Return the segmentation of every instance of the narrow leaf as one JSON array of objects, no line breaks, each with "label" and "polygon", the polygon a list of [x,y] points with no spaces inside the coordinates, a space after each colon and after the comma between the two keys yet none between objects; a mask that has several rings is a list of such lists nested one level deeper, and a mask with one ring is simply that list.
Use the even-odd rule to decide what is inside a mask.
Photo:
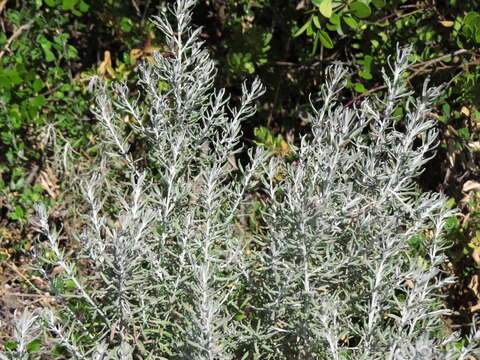
[{"label": "narrow leaf", "polygon": [[305,23],[293,36],[293,37],[297,37],[307,30],[307,29],[311,24],[312,19],[311,19]]},{"label": "narrow leaf", "polygon": [[333,48],[333,42],[328,33],[322,30],[318,30],[317,35],[318,38],[322,44],[324,46],[329,49]]}]

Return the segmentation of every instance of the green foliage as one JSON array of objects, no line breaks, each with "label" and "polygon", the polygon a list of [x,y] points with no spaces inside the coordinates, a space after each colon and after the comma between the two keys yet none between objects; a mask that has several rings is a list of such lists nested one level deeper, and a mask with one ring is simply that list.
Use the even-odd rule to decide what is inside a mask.
[{"label": "green foliage", "polygon": [[480,259],[477,254],[480,254],[480,192],[478,190],[467,193],[463,200],[458,205],[453,198],[449,200],[451,206],[461,206],[464,211],[467,215],[460,216],[453,216],[448,219],[445,225],[445,229],[448,240],[452,246],[449,252],[449,256],[454,265],[461,264],[466,264],[461,268],[459,268],[460,275],[468,279],[480,269]]},{"label": "green foliage", "polygon": [[[28,1],[9,2],[4,10],[3,19],[7,32],[0,34],[0,53],[0,68],[0,194],[2,209],[11,221],[24,225],[34,202],[42,201],[48,203],[58,199],[62,185],[52,172],[50,177],[42,180],[43,173],[50,170],[49,158],[53,152],[58,151],[67,141],[73,146],[73,150],[90,153],[92,124],[88,106],[90,96],[87,91],[88,78],[96,73],[119,80],[128,80],[137,60],[148,56],[152,50],[149,46],[141,47],[139,37],[148,34],[151,25],[145,26],[134,18],[129,8],[112,1],[96,3],[85,0],[35,0],[34,6]],[[106,20],[107,24],[97,31],[106,33],[123,44],[125,51],[117,60],[105,59],[100,68],[96,67],[96,52],[92,59],[88,56],[92,44],[88,42],[100,40],[86,38],[93,29],[101,24],[101,20]],[[119,12],[125,14],[120,20],[108,20],[108,16]],[[93,59],[94,68],[89,64]],[[135,36],[126,38],[126,34]]]},{"label": "green foliage", "polygon": [[307,36],[312,37],[314,41],[313,46],[312,54],[316,53],[318,46],[318,41],[320,41],[321,45],[328,49],[332,49],[335,44],[329,33],[334,32],[341,36],[345,35],[344,29],[348,29],[353,32],[363,28],[366,23],[363,19],[369,18],[372,14],[371,6],[381,10],[385,5],[385,0],[369,1],[345,1],[319,0],[311,0],[311,3],[317,7],[319,14],[314,14],[317,12],[312,10],[313,13],[308,21],[293,34],[296,37],[306,32]]},{"label": "green foliage", "polygon": [[254,129],[254,134],[257,139],[255,142],[257,145],[262,146],[270,150],[274,154],[285,156],[287,159],[291,159],[293,155],[289,145],[284,139],[281,133],[275,136],[265,127],[259,127]]},{"label": "green foliage", "polygon": [[245,16],[241,18],[235,18],[227,21],[229,41],[225,43],[224,48],[227,54],[225,60],[231,75],[238,77],[248,74],[252,74],[256,72],[258,68],[268,62],[271,47],[272,35],[268,28],[249,22],[248,11]]},{"label": "green foliage", "polygon": [[[89,9],[83,1],[62,3],[51,0],[43,2],[37,0],[35,8],[24,6],[6,9],[4,20],[8,30],[0,40],[5,45],[7,36],[12,38],[0,61],[0,134],[1,138],[0,193],[5,199],[9,218],[14,221],[25,222],[28,211],[34,203],[44,198],[44,190],[35,180],[39,173],[47,167],[45,160],[51,143],[58,132],[63,137],[74,138],[85,144],[84,136],[85,122],[79,120],[87,111],[86,98],[80,95],[80,86],[72,81],[72,65],[79,59],[77,50],[73,45],[72,32],[81,31],[83,27],[72,22],[73,19]],[[51,127],[54,123],[55,131]]]},{"label": "green foliage", "polygon": [[256,68],[266,63],[268,58],[268,52],[271,48],[270,43],[272,39],[272,34],[258,26],[254,26],[243,33],[238,27],[232,27],[233,31],[232,37],[233,41],[233,45],[225,45],[229,52],[229,54],[226,60],[229,66],[229,70],[234,74],[238,76],[244,73],[252,74],[256,72]]},{"label": "green foliage", "polygon": [[470,39],[476,42],[476,43],[480,43],[480,14],[477,12],[473,11],[471,12],[470,12],[464,17],[462,31],[465,36]]}]

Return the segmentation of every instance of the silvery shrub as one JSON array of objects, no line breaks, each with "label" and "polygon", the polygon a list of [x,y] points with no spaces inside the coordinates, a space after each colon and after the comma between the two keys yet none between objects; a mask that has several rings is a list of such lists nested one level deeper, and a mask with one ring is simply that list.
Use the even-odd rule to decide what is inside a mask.
[{"label": "silvery shrub", "polygon": [[[125,84],[108,85],[97,80],[95,114],[102,127],[102,160],[95,170],[79,183],[89,209],[82,232],[73,235],[82,246],[79,254],[66,253],[60,245],[61,230],[49,224],[48,210],[39,205],[33,222],[43,239],[36,252],[40,272],[54,285],[51,290],[56,300],[51,309],[29,309],[18,315],[14,335],[16,349],[0,355],[1,359],[57,358],[96,359],[467,359],[475,352],[475,328],[463,343],[442,324],[449,312],[442,304],[443,288],[455,280],[444,272],[446,241],[442,233],[445,220],[452,215],[440,194],[421,193],[414,182],[432,155],[437,135],[429,112],[441,89],[426,86],[417,98],[407,90],[405,77],[410,49],[399,49],[384,78],[387,87],[383,98],[372,98],[345,108],[338,100],[345,83],[346,70],[339,64],[331,66],[309,116],[312,133],[302,136],[292,150],[293,158],[274,156],[261,148],[244,150],[241,143],[241,123],[255,113],[255,101],[265,91],[258,79],[242,87],[241,102],[234,107],[223,89],[214,89],[215,66],[190,23],[194,0],[178,0],[171,12],[177,23],[174,28],[165,16],[153,18],[174,56],[157,53],[140,67],[139,93],[134,95]],[[254,233],[244,227],[246,214],[254,196],[261,200],[261,229]],[[45,345],[38,354],[29,354],[27,344],[41,336]],[[55,344],[62,346],[67,356],[50,351]],[[400,106],[404,108],[404,116],[395,116]],[[249,161],[239,161],[241,152]]]}]

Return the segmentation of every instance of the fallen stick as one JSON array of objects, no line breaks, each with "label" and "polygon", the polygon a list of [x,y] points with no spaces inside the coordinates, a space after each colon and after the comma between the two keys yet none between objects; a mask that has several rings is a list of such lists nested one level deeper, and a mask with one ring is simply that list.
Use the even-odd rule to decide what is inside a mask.
[{"label": "fallen stick", "polygon": [[[23,25],[16,29],[12,35],[8,40],[6,45],[2,51],[0,53],[0,59],[2,59],[4,55],[7,51],[10,51],[10,47],[13,42],[20,36],[22,32],[30,28],[33,22],[33,19],[28,22],[28,23]],[[0,3],[0,7],[3,4],[4,3]],[[1,12],[1,8],[0,8],[0,12]]]}]

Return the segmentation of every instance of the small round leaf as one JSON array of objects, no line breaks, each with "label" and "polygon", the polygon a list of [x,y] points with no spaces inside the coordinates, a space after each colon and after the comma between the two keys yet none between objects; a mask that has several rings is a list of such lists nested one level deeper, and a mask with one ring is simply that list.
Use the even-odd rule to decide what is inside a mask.
[{"label": "small round leaf", "polygon": [[386,6],[386,1],[384,0],[372,0],[372,4],[378,9],[380,9]]},{"label": "small round leaf", "polygon": [[353,14],[359,18],[366,18],[370,16],[371,14],[371,10],[369,6],[362,2],[358,1],[353,1],[349,6],[350,9]]}]

